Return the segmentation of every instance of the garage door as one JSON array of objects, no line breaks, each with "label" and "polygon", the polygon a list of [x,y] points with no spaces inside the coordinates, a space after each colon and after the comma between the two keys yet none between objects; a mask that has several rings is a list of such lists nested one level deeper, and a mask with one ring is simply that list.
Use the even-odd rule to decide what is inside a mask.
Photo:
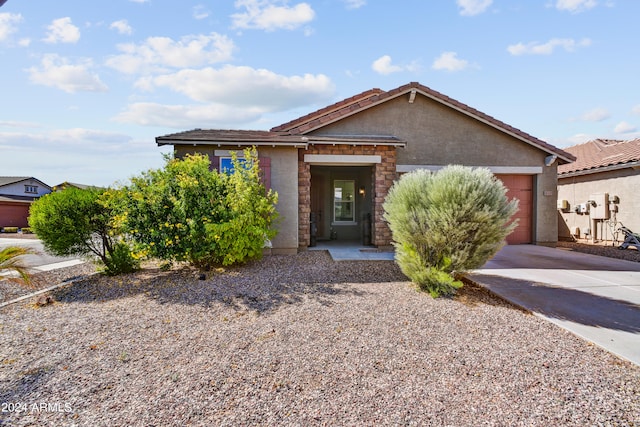
[{"label": "garage door", "polygon": [[17,227],[27,227],[28,225],[27,219],[29,214],[29,204],[19,204],[7,202],[0,202],[0,227],[12,226]]},{"label": "garage door", "polygon": [[533,176],[529,175],[496,175],[503,183],[507,189],[507,196],[511,201],[514,197],[519,200],[519,211],[514,215],[519,221],[517,228],[506,238],[508,244],[526,244],[531,243],[532,239]]}]

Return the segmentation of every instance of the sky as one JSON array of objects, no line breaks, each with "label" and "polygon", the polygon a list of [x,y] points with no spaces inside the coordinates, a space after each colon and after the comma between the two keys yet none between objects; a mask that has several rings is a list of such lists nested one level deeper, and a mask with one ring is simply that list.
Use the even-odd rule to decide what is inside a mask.
[{"label": "sky", "polygon": [[261,0],[212,1],[196,0],[117,0],[98,2],[82,0],[0,0],[0,176],[33,176],[52,186],[65,181],[104,186],[120,184],[148,169],[162,167],[168,147],[157,148],[154,137],[197,128],[266,130],[372,88],[390,90],[415,81],[561,148],[600,138],[628,140],[640,137],[640,38],[637,34],[640,1],[632,0]]}]

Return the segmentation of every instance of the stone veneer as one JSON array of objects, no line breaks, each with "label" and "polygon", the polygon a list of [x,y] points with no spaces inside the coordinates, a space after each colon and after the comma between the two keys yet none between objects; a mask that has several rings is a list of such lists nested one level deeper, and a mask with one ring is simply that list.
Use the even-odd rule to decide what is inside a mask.
[{"label": "stone veneer", "polygon": [[299,209],[298,215],[299,233],[299,248],[307,248],[310,243],[311,183],[311,164],[304,162],[304,154],[337,155],[381,155],[381,163],[374,165],[373,170],[372,185],[374,189],[373,200],[373,212],[372,241],[376,247],[390,246],[392,241],[391,231],[383,218],[383,203],[396,178],[396,148],[391,146],[355,146],[341,144],[343,145],[313,145],[304,150],[299,150],[298,159]]}]

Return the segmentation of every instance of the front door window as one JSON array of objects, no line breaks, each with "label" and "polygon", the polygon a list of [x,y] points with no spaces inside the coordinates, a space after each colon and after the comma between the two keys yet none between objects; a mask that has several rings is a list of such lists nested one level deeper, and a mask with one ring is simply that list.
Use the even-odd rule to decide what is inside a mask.
[{"label": "front door window", "polygon": [[334,180],[334,222],[355,222],[355,182],[352,180]]}]

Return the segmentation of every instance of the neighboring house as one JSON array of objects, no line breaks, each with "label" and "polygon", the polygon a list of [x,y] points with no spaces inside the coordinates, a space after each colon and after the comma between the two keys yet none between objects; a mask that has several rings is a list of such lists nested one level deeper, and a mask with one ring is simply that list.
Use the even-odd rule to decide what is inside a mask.
[{"label": "neighboring house", "polygon": [[69,182],[67,181],[64,182],[54,186],[53,189],[55,191],[61,191],[67,188],[74,188],[83,190],[85,189],[92,188],[92,186],[83,184]]},{"label": "neighboring house", "polygon": [[[613,234],[622,224],[636,233],[640,233],[640,139],[623,141],[619,140],[598,139],[564,149],[576,157],[575,163],[558,166],[558,206],[560,219],[559,224],[559,238],[564,239],[575,237],[586,238],[593,240],[612,240]],[[618,235],[619,239],[624,240],[624,235]]]},{"label": "neighboring house", "polygon": [[0,227],[28,227],[28,223],[29,209],[32,202],[38,198],[52,191],[51,187],[36,178],[30,177],[0,177]]},{"label": "neighboring house", "polygon": [[279,193],[279,233],[272,243],[274,253],[293,253],[312,244],[312,229],[317,239],[364,240],[378,246],[389,246],[392,242],[391,232],[383,219],[383,203],[390,188],[400,174],[419,169],[437,170],[451,164],[490,168],[509,188],[509,196],[520,199],[519,226],[509,237],[509,243],[530,243],[553,245],[557,242],[557,216],[556,212],[557,166],[574,160],[571,155],[551,145],[418,83],[411,83],[389,91],[372,89],[266,131],[224,130],[192,130],[155,138],[158,145],[174,145],[177,157],[196,152],[208,154],[214,168],[218,169],[227,162],[231,152],[256,145],[266,184]]}]

